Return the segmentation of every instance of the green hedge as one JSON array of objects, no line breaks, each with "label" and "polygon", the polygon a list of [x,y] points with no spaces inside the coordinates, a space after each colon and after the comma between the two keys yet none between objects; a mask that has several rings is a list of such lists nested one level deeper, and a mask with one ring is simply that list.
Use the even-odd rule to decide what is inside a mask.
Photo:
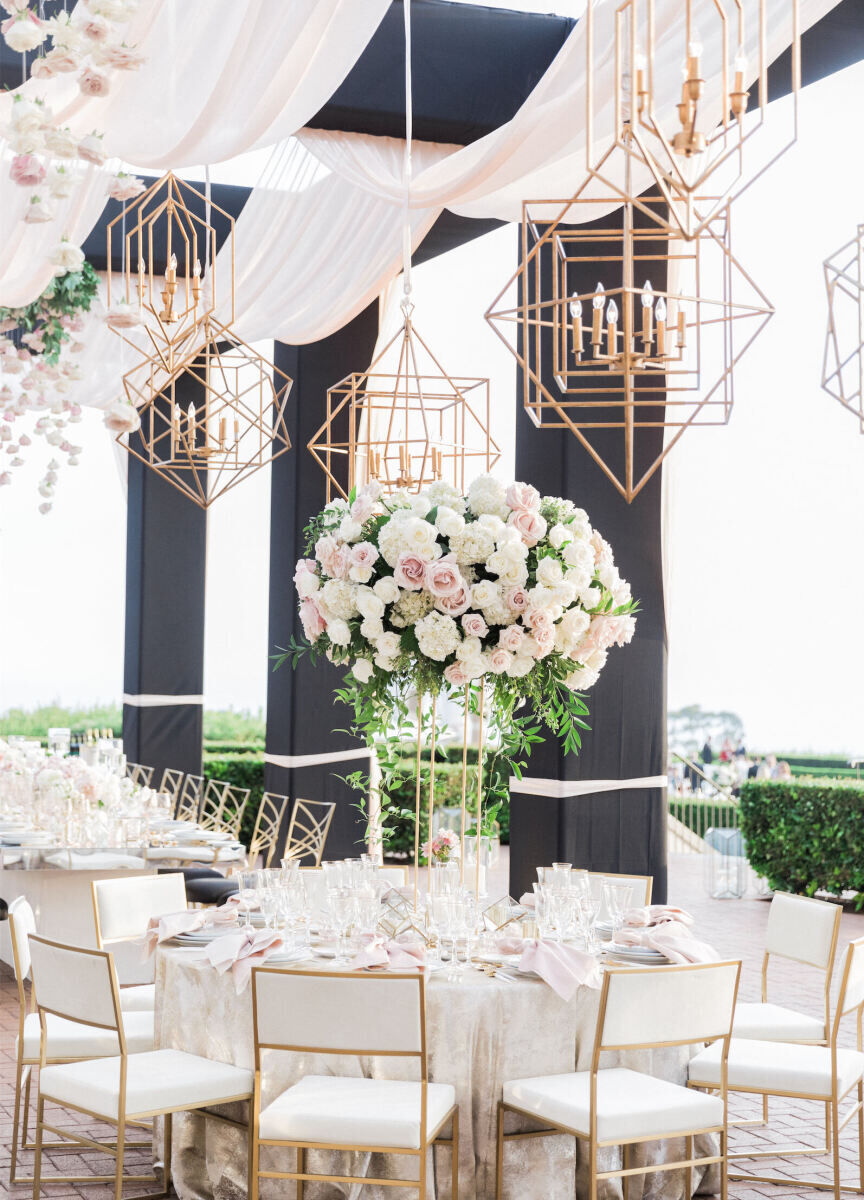
[{"label": "green hedge", "polygon": [[265,747],[264,743],[257,740],[247,741],[226,741],[204,739],[204,755],[215,755],[220,756],[234,753],[263,755]]},{"label": "green hedge", "polygon": [[749,861],[758,874],[765,876],[774,889],[809,895],[821,890],[836,896],[847,890],[859,893],[855,907],[864,907],[864,787],[843,783],[762,781],[742,784],[740,803],[741,828],[747,843]]},{"label": "green hedge", "polygon": [[243,817],[240,840],[247,846],[251,837],[264,788],[264,760],[260,755],[232,753],[216,754],[205,752],[203,760],[203,770],[206,777],[228,781],[233,787],[250,788],[250,797]]},{"label": "green hedge", "polygon": [[670,795],[668,812],[701,838],[709,827],[727,827],[736,825],[736,805],[727,801],[689,800],[687,798]]},{"label": "green hedge", "polygon": [[854,768],[844,767],[811,766],[800,764],[790,763],[791,771],[794,778],[802,778],[811,777],[820,779],[847,779],[856,780],[859,776]]},{"label": "green hedge", "polygon": [[[258,753],[216,753],[205,751],[203,763],[204,774],[209,777],[228,781],[235,787],[250,788],[251,794],[242,825],[241,838],[248,845],[264,786],[264,760]],[[451,761],[436,763],[436,805],[460,806],[461,802],[461,749],[451,752]],[[413,819],[400,823],[396,834],[387,849],[387,854],[401,858],[407,856],[413,858]],[[406,757],[405,771],[410,777],[390,799],[394,802],[413,811],[415,800],[413,778],[414,758]],[[509,842],[509,812],[505,806],[499,814],[502,841]],[[476,796],[476,770],[469,768],[468,778],[469,794],[473,801]],[[421,840],[426,840],[426,798],[424,797],[421,825]],[[476,752],[469,751],[469,762],[476,764]]]}]

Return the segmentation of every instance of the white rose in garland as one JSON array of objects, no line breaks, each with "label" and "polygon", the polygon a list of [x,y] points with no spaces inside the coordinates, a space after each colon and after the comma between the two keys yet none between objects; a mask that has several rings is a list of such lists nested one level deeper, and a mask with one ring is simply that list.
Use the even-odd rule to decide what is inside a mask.
[{"label": "white rose in garland", "polygon": [[[596,683],[610,649],[632,640],[637,606],[616,567],[611,547],[590,524],[587,514],[567,499],[542,496],[530,485],[482,476],[471,483],[466,497],[440,481],[416,495],[381,496],[374,482],[351,495],[349,502],[336,501],[311,520],[306,530],[306,557],[297,564],[295,583],[306,641],[279,650],[276,666],[312,651],[353,669],[336,695],[354,708],[354,732],[385,754],[384,793],[400,752],[399,739],[412,737],[407,699],[412,693],[444,694],[475,711],[483,687],[493,755],[483,784],[487,802],[506,799],[509,776],[520,773],[543,724],[561,740],[566,752],[578,752],[587,708],[580,693]],[[517,712],[526,699],[531,707]]]}]

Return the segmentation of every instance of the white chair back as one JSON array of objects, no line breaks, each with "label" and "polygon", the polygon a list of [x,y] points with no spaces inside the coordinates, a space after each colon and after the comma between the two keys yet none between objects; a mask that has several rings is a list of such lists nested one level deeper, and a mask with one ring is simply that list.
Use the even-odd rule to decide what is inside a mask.
[{"label": "white chair back", "polygon": [[102,948],[106,943],[137,938],[145,935],[150,917],[158,917],[186,909],[187,903],[184,875],[178,871],[160,875],[98,880],[91,882],[98,947]]},{"label": "white chair back", "polygon": [[841,989],[838,999],[837,1014],[837,1022],[843,1016],[864,1004],[864,937],[851,941],[847,949]]},{"label": "white chair back", "polygon": [[67,1019],[121,1031],[116,979],[111,956],[108,952],[67,946],[33,935],[30,940],[32,978],[37,1006]]},{"label": "white chair back", "polygon": [[257,1046],[335,1053],[379,1054],[384,1053],[419,1057],[425,1055],[424,980],[417,974],[358,975],[354,973],[329,973],[284,969],[256,968],[253,972],[253,1002]]},{"label": "white chair back", "polygon": [[841,912],[839,905],[810,898],[776,892],[771,902],[766,932],[766,953],[793,960],[825,970],[831,966],[835,952]]},{"label": "white chair back", "polygon": [[628,884],[632,887],[631,902],[632,907],[642,907],[650,905],[653,887],[653,876],[634,875],[597,872],[586,872],[591,896],[598,900],[602,899],[603,884],[607,881],[624,885]]},{"label": "white chair back", "polygon": [[29,976],[31,963],[30,957],[29,936],[37,932],[35,915],[31,906],[25,897],[19,896],[9,904],[8,914],[13,954],[13,968],[19,984]]},{"label": "white chair back", "polygon": [[686,1044],[712,1040],[730,1035],[740,970],[740,961],[727,962],[652,968],[610,968],[605,972],[596,1048],[600,1050],[641,1046]]}]

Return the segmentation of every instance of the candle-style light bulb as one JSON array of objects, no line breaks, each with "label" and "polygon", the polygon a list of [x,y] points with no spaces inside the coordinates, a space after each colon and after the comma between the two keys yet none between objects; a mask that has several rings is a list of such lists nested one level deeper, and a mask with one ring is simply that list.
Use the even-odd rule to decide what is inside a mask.
[{"label": "candle-style light bulb", "polygon": [[650,279],[644,282],[641,298],[642,310],[642,331],[643,345],[647,351],[653,341],[653,315],[654,294]]},{"label": "candle-style light bulb", "polygon": [[610,298],[607,308],[607,322],[613,323],[617,323],[618,317],[618,308],[614,298]]},{"label": "candle-style light bulb", "polygon": [[596,348],[600,345],[602,338],[602,316],[605,303],[605,290],[602,283],[598,282],[595,289],[595,293],[592,300],[592,332],[591,341],[596,353]]},{"label": "candle-style light bulb", "polygon": [[617,354],[617,333],[618,307],[614,298],[610,298],[606,310],[607,332],[607,354],[613,356]]},{"label": "candle-style light bulb", "polygon": [[661,296],[657,301],[655,312],[658,323],[661,322],[666,322],[667,314],[667,309],[665,299]]},{"label": "candle-style light bulb", "polygon": [[694,102],[698,101],[701,96],[703,81],[701,77],[701,58],[704,48],[698,33],[693,30],[687,48],[686,79],[686,90],[690,100]]},{"label": "candle-style light bulb", "polygon": [[667,309],[665,299],[661,296],[657,301],[655,311],[657,326],[657,356],[665,356],[665,341],[667,314]]},{"label": "candle-style light bulb", "polygon": [[634,66],[636,82],[637,110],[640,114],[644,111],[648,94],[646,81],[647,59],[644,53],[641,49],[637,49],[634,55]]},{"label": "candle-style light bulb", "polygon": [[744,81],[748,65],[748,57],[740,45],[733,64],[734,74],[734,83],[730,99],[730,106],[733,114],[740,119],[747,110],[748,96]]},{"label": "candle-style light bulb", "polygon": [[190,401],[187,411],[187,445],[190,450],[194,450],[196,441],[196,416],[194,404]]},{"label": "candle-style light bulb", "polygon": [[572,299],[569,305],[569,309],[571,318],[571,324],[573,347],[573,352],[577,359],[581,358],[582,350],[582,302],[577,299]]},{"label": "candle-style light bulb", "polygon": [[167,282],[175,282],[176,278],[177,262],[176,254],[172,253],[167,266],[165,276]]}]

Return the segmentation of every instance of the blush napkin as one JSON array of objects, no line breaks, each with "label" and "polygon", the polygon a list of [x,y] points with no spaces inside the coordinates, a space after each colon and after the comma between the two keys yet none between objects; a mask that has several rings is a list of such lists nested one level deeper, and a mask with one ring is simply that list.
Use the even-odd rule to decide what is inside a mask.
[{"label": "blush napkin", "polygon": [[174,938],[183,933],[194,932],[212,925],[230,925],[236,921],[236,912],[196,910],[182,910],[179,912],[149,919],[147,930],[142,940],[142,951],[141,962],[151,958],[159,943]]},{"label": "blush napkin", "polygon": [[521,954],[519,970],[534,972],[565,1001],[569,1001],[580,986],[600,988],[602,976],[599,964],[593,956],[577,948],[548,940],[524,939],[511,937],[497,939],[496,948],[500,954]]},{"label": "blush napkin", "polygon": [[234,980],[236,994],[241,993],[248,985],[253,967],[260,965],[275,951],[283,946],[282,934],[270,929],[244,928],[221,937],[208,944],[204,953],[206,959],[220,974],[231,970]]},{"label": "blush napkin", "polygon": [[375,936],[366,944],[350,962],[349,969],[353,970],[376,968],[401,970],[418,968],[422,969],[425,964],[425,946],[418,940],[398,941]]},{"label": "blush napkin", "polygon": [[624,927],[615,934],[616,945],[648,948],[662,952],[672,963],[697,963],[718,961],[719,955],[710,945],[695,938],[687,925],[678,921],[667,921],[661,924],[642,928]]}]

